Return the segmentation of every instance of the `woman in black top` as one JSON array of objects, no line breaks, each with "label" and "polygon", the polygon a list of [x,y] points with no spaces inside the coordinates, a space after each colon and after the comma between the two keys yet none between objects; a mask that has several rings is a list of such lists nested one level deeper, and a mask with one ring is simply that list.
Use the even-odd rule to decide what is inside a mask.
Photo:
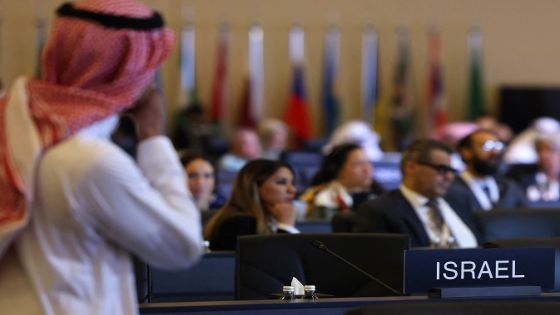
[{"label": "woman in black top", "polygon": [[293,202],[296,192],[294,180],[294,173],[290,166],[284,162],[261,159],[248,162],[237,175],[229,200],[210,220],[206,226],[204,232],[205,239],[209,240],[211,250],[235,250],[237,237],[241,235],[283,233],[298,233],[295,227],[296,211]]}]

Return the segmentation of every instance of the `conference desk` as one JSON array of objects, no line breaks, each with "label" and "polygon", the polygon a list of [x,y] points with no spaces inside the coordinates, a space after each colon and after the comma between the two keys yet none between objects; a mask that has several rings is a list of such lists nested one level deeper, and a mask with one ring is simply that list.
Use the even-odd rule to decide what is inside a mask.
[{"label": "conference desk", "polygon": [[[400,303],[401,304],[418,302],[441,301],[451,301],[449,300],[443,300],[431,299],[426,296],[410,296],[396,297],[373,297],[351,298],[324,298],[317,301],[299,300],[293,302],[289,302],[278,300],[254,300],[191,302],[159,303],[144,304],[140,305],[140,314],[147,314],[156,315],[171,314],[176,315],[185,314],[194,315],[192,314],[204,315],[211,314],[218,315],[222,314],[235,315],[263,315],[267,314],[274,315],[286,314],[295,315],[342,315],[351,309],[374,304]],[[522,298],[518,297],[494,299],[505,302],[523,300],[532,301],[538,303],[542,301],[553,301],[558,302],[560,312],[560,294],[556,293],[544,293],[539,297],[530,297]],[[481,301],[481,299],[469,299],[473,301]],[[467,301],[467,299],[462,299],[459,301]],[[490,299],[482,299],[486,301]]]}]

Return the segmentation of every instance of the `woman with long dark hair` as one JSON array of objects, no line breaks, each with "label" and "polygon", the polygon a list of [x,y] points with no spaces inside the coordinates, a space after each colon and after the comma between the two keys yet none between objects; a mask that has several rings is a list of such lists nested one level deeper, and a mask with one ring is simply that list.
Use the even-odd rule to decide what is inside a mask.
[{"label": "woman with long dark hair", "polygon": [[293,204],[296,191],[294,180],[294,173],[290,166],[284,162],[261,159],[249,162],[241,169],[236,178],[230,198],[226,203],[212,218],[205,227],[204,233],[205,239],[209,241],[211,250],[235,250],[237,236],[254,234],[297,233],[295,226],[296,210]]}]

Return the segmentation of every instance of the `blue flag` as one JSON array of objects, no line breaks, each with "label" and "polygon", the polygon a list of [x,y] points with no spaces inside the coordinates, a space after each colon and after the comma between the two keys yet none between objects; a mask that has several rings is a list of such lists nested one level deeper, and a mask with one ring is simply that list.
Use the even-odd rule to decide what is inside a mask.
[{"label": "blue flag", "polygon": [[375,106],[377,102],[378,94],[378,45],[377,34],[373,28],[374,27],[367,27],[362,36],[362,114],[362,119],[372,125],[374,121],[374,116]]},{"label": "blue flag", "polygon": [[326,35],[324,45],[323,70],[322,93],[322,101],[324,113],[324,120],[325,122],[324,133],[326,137],[330,136],[339,123],[339,101],[335,89],[337,74],[339,47],[339,30],[333,27]]}]

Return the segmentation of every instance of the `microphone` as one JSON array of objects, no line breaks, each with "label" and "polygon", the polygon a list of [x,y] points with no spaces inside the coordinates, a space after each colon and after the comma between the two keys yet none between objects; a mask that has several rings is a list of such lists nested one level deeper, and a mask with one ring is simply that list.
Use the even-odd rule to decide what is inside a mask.
[{"label": "microphone", "polygon": [[325,244],[318,240],[312,240],[311,243],[314,247],[326,252],[332,256],[336,258],[345,264],[351,267],[355,270],[364,275],[378,284],[395,294],[401,296],[403,295],[403,293],[395,289],[369,273],[357,266],[347,260],[329,249]]}]

